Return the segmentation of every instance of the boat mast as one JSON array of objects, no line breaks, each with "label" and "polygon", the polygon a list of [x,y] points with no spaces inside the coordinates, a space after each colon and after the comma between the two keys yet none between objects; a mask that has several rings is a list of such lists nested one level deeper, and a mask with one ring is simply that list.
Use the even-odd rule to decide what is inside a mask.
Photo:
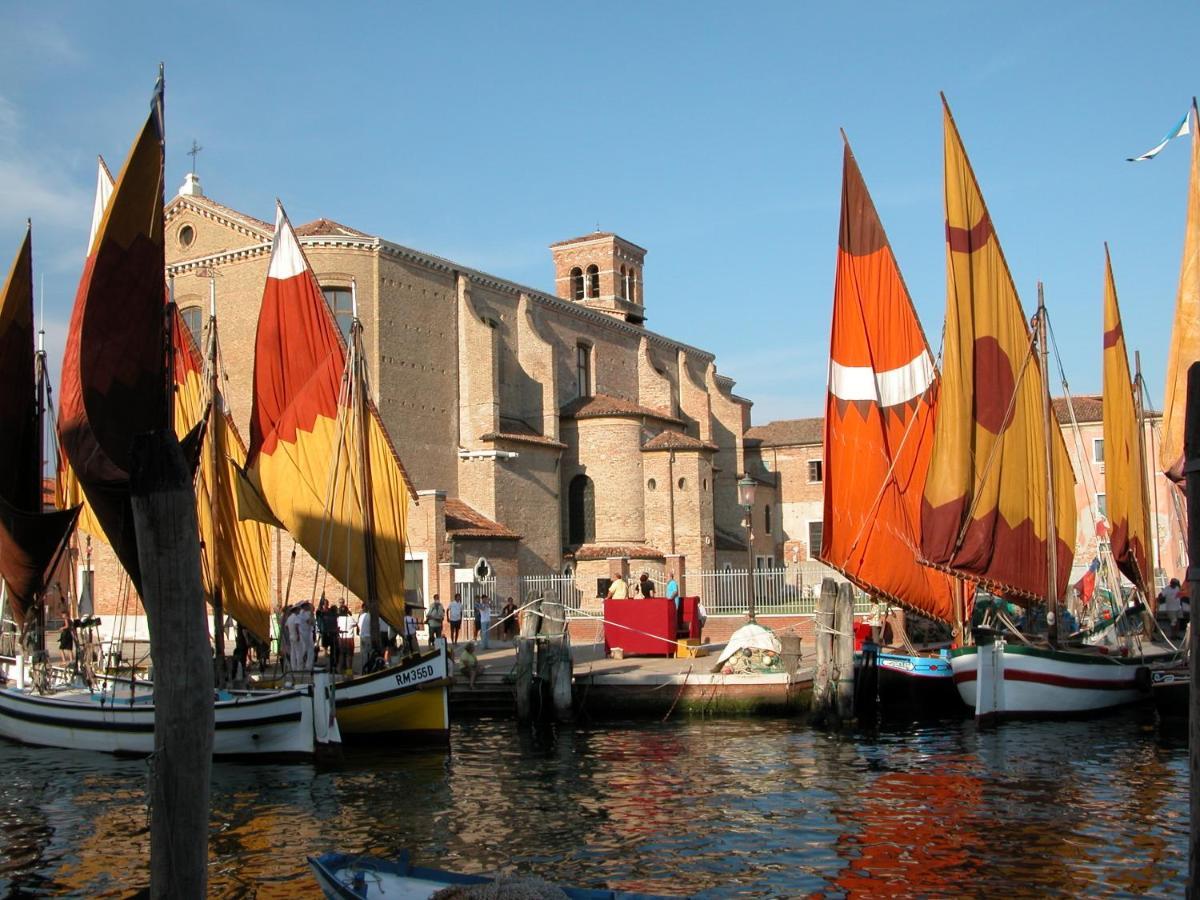
[{"label": "boat mast", "polygon": [[[46,399],[46,355],[44,345],[44,310],[40,318],[34,359],[35,371],[36,396],[34,429],[36,445],[37,473],[36,511],[40,513],[44,508],[43,485],[45,466],[45,416],[47,404]],[[45,586],[39,576],[38,595],[34,606],[36,619],[38,658],[44,659],[46,650],[45,629],[47,619],[45,605]]]},{"label": "boat mast", "polygon": [[1057,647],[1057,545],[1054,472],[1053,465],[1053,412],[1049,389],[1048,346],[1048,333],[1043,285],[1039,280],[1037,284],[1038,301],[1037,322],[1037,335],[1044,390],[1043,394],[1044,420],[1045,465],[1047,492],[1046,522],[1047,570],[1046,598],[1047,609],[1048,639],[1051,647]]},{"label": "boat mast", "polygon": [[217,687],[226,686],[225,637],[223,603],[218,555],[220,542],[216,533],[217,513],[217,490],[218,468],[221,464],[219,441],[219,417],[223,414],[219,387],[215,276],[210,271],[209,361],[208,441],[212,463],[208,485],[211,525],[208,550],[213,616],[213,630],[216,667],[215,674]]},{"label": "boat mast", "polygon": [[364,557],[367,591],[366,604],[371,630],[371,656],[381,653],[382,643],[379,625],[379,604],[375,556],[373,504],[368,436],[368,426],[370,410],[366,389],[365,361],[362,352],[362,326],[358,312],[356,279],[351,279],[352,322],[350,338],[351,396],[357,421],[357,432],[362,496]]},{"label": "boat mast", "polygon": [[174,372],[174,319],[176,307],[175,301],[174,274],[168,275],[168,302],[164,310],[164,326],[163,330],[164,340],[165,418],[163,425],[164,430],[174,430],[175,389]]},{"label": "boat mast", "polygon": [[[1139,457],[1142,470],[1139,474],[1139,483],[1143,496],[1143,508],[1148,512],[1153,508],[1151,502],[1151,486],[1148,481],[1147,462],[1147,451],[1145,439],[1145,411],[1143,398],[1144,384],[1140,360],[1140,351],[1135,350],[1135,372],[1133,390],[1138,439]],[[1151,533],[1146,535],[1148,544],[1145,549],[1147,572],[1142,574],[1143,580],[1153,594],[1156,557],[1156,548],[1158,532],[1156,519],[1152,524]],[[1147,606],[1152,602],[1152,597],[1148,595],[1145,599]]]}]

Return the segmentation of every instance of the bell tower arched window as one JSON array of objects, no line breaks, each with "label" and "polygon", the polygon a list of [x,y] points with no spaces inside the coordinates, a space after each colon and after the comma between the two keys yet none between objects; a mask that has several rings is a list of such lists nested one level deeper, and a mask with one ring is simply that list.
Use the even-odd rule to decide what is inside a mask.
[{"label": "bell tower arched window", "polygon": [[578,474],[571,480],[568,490],[568,543],[576,546],[593,542],[595,538],[595,497],[593,481],[586,474]]},{"label": "bell tower arched window", "polygon": [[589,299],[595,299],[600,297],[600,286],[599,271],[597,266],[594,264],[587,267],[587,295]]},{"label": "bell tower arched window", "polygon": [[570,272],[571,292],[572,298],[577,301],[584,299],[584,282],[582,270],[578,267],[573,267]]},{"label": "bell tower arched window", "polygon": [[625,265],[622,265],[620,269],[620,279],[618,284],[619,292],[619,296],[623,299],[628,299],[629,295],[628,286],[629,288],[628,275]]}]

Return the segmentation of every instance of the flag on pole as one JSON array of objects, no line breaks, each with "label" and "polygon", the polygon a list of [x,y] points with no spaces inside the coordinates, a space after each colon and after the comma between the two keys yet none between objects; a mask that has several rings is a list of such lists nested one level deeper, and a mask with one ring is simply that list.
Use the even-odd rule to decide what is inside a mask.
[{"label": "flag on pole", "polygon": [[1190,133],[1190,110],[1167,134],[1160,143],[1140,156],[1126,159],[1127,161],[1134,162],[1151,160],[1160,153],[1171,140]]}]

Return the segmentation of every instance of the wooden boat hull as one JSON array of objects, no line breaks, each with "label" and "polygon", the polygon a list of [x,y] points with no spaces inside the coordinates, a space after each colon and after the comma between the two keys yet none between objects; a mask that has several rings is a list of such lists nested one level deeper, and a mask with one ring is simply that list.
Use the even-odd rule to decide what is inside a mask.
[{"label": "wooden boat hull", "polygon": [[381,671],[341,681],[336,686],[337,722],[342,735],[349,740],[388,736],[401,736],[414,742],[443,742],[449,740],[448,660],[443,650],[411,657]]},{"label": "wooden boat hull", "polygon": [[[396,861],[331,852],[317,857],[308,857],[308,862],[324,895],[332,900],[367,900],[371,898],[399,898],[403,900],[423,900],[448,887],[490,884],[494,879],[486,876],[465,874],[411,865],[405,853]],[[593,889],[557,886],[565,896],[574,900],[667,900],[661,896],[607,889]]]},{"label": "wooden boat hull", "polygon": [[[149,756],[154,750],[154,706],[152,694],[140,699],[99,702],[99,696],[84,690],[70,690],[45,696],[13,688],[0,689],[0,736],[25,744],[135,756]],[[311,758],[341,743],[331,709],[323,703],[332,700],[332,690],[320,682],[291,690],[239,694],[215,703],[213,756],[217,758]]]},{"label": "wooden boat hull", "polygon": [[966,710],[958,692],[949,660],[942,657],[919,656],[885,653],[880,653],[877,658],[877,692],[880,714],[886,718],[939,718],[964,715]]},{"label": "wooden boat hull", "polygon": [[994,643],[956,649],[951,657],[955,683],[963,702],[975,711],[976,719],[1089,715],[1147,699],[1150,672],[1141,659],[1106,656],[1096,653],[1077,653],[1006,644],[1002,639]]},{"label": "wooden boat hull", "polygon": [[1187,721],[1190,717],[1190,684],[1191,680],[1189,668],[1185,665],[1151,670],[1151,693],[1160,718]]}]

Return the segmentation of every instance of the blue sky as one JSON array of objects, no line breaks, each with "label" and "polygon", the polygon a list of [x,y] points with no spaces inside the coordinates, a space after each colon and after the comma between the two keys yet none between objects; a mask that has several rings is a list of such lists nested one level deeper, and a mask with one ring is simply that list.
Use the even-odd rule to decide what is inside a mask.
[{"label": "blue sky", "polygon": [[945,292],[939,89],[947,93],[1027,311],[1041,278],[1073,393],[1099,391],[1103,242],[1110,241],[1129,345],[1141,350],[1152,395],[1159,404],[1183,232],[1188,158],[1186,141],[1175,141],[1156,161],[1133,165],[1123,160],[1155,145],[1200,89],[1193,73],[1200,4],[1170,3],[585,4],[42,3],[6,6],[0,37],[0,258],[11,259],[28,215],[34,218],[35,266],[44,279],[51,352],[58,353],[80,269],[92,201],[95,153],[117,170],[144,115],[159,59],[167,63],[168,190],[182,183],[193,138],[204,146],[197,168],[209,197],[265,219],[278,195],[298,222],[321,216],[548,291],[553,288],[548,244],[602,227],[647,247],[647,327],[712,351],[738,393],[755,401],[753,422],[822,414],[840,188],[841,126],[852,143],[935,351],[940,342]]}]

